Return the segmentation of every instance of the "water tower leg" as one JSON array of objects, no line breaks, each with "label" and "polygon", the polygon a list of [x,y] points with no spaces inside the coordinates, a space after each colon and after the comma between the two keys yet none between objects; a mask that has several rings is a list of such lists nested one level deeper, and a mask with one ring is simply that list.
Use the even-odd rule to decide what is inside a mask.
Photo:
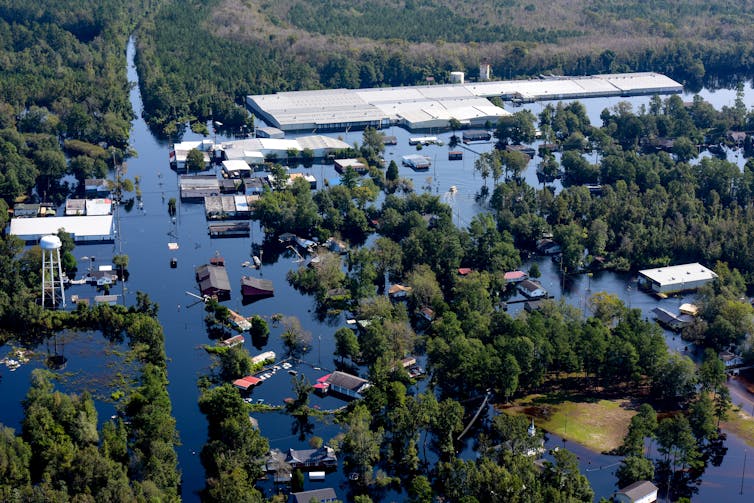
[{"label": "water tower leg", "polygon": [[60,256],[60,249],[56,250],[58,266],[58,278],[60,286],[60,295],[62,303],[62,307],[66,307],[65,293],[62,272],[62,264]]}]

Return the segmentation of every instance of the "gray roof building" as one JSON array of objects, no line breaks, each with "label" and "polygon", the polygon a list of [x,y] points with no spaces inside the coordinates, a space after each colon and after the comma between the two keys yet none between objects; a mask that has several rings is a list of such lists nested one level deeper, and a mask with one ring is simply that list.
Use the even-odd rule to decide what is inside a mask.
[{"label": "gray roof building", "polygon": [[323,488],[319,489],[306,491],[295,493],[291,493],[288,500],[288,503],[309,503],[313,500],[322,503],[329,503],[337,501],[337,496],[333,488]]}]

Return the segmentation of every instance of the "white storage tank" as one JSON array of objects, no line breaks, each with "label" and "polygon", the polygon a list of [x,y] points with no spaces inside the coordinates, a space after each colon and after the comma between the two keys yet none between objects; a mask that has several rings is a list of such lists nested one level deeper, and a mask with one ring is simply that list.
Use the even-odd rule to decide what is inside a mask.
[{"label": "white storage tank", "polygon": [[450,82],[454,84],[463,84],[465,79],[465,75],[464,72],[458,71],[454,71],[450,73]]}]

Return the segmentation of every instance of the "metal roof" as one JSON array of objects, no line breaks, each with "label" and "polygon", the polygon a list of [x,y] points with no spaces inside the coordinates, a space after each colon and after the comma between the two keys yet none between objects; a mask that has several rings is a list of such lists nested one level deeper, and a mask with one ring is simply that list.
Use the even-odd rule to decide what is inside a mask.
[{"label": "metal roof", "polygon": [[89,237],[95,237],[112,238],[113,215],[99,215],[97,216],[79,216],[24,218],[12,218],[10,225],[10,234],[25,239],[35,239],[34,236],[40,236],[57,233],[61,228],[74,236],[74,240],[85,239]]},{"label": "metal roof", "polygon": [[717,278],[717,274],[713,271],[698,263],[692,263],[644,270],[639,271],[639,274],[662,286],[695,282],[699,281],[710,280]]},{"label": "metal roof", "polygon": [[[575,77],[554,77],[539,79],[478,82],[471,83],[356,89],[340,89],[284,92],[270,95],[247,96],[247,105],[282,130],[300,130],[321,127],[333,127],[343,129],[356,125],[374,124],[379,126],[400,122],[400,118],[407,118],[410,127],[423,128],[423,121],[444,121],[443,127],[451,117],[462,121],[466,120],[498,117],[507,114],[504,110],[491,104],[486,98],[497,96],[508,98],[518,97],[530,100],[569,99],[603,96],[621,96],[635,94],[674,93],[682,91],[682,86],[665,75],[654,73],[630,73]],[[419,115],[422,110],[427,114],[424,118]],[[433,112],[442,108],[444,112]]]}]

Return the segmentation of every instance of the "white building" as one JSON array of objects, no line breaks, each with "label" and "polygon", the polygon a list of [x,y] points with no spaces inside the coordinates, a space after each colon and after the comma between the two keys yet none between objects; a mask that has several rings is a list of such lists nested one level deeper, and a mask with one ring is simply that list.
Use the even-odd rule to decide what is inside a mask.
[{"label": "white building", "polygon": [[656,293],[668,293],[694,290],[712,281],[717,278],[717,274],[698,263],[685,264],[651,269],[639,271],[639,281],[640,285]]},{"label": "white building", "polygon": [[652,503],[657,501],[658,489],[651,481],[638,481],[618,491],[615,495],[614,500],[617,503]]},{"label": "white building", "polygon": [[577,99],[582,98],[683,92],[682,85],[663,75],[654,73],[638,73],[505,81],[489,81],[490,66],[483,64],[480,68],[480,82],[359,89],[341,89],[283,92],[275,94],[246,96],[247,106],[267,123],[285,131],[309,131],[357,129],[366,127],[385,128],[396,124],[412,129],[448,128],[450,119],[454,118],[466,125],[481,127],[488,121],[494,123],[509,113],[491,103],[488,98],[516,99],[521,101]]},{"label": "white building", "polygon": [[61,228],[71,235],[75,242],[113,241],[114,237],[113,220],[113,215],[104,215],[100,216],[41,217],[37,218],[15,218],[11,220],[9,234],[14,235],[27,242],[36,242],[44,236],[57,233]]}]

